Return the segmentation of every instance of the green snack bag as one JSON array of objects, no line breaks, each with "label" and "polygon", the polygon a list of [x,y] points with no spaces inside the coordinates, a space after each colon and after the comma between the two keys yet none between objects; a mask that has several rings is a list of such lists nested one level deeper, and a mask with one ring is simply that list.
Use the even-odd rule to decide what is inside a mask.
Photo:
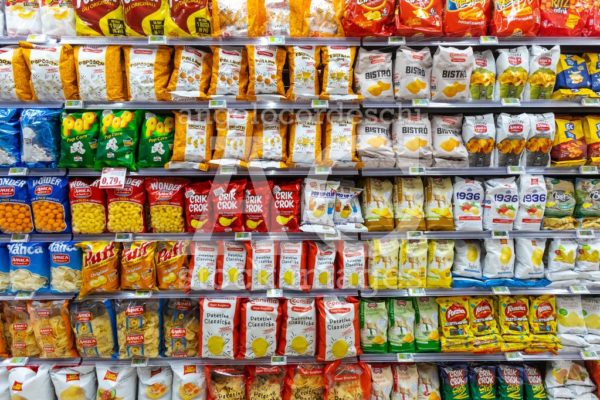
[{"label": "green snack bag", "polygon": [[138,158],[138,168],[163,168],[166,163],[170,161],[173,147],[175,126],[173,115],[161,115],[150,112],[145,112],[140,134]]},{"label": "green snack bag", "polygon": [[598,195],[600,192],[600,179],[586,178],[577,178],[575,185],[575,194],[576,200],[575,217],[580,219],[582,229],[600,229],[600,196]]},{"label": "green snack bag", "polygon": [[476,366],[469,368],[469,384],[472,400],[492,400],[496,399],[496,368],[493,366]]},{"label": "green snack bag", "polygon": [[370,300],[362,299],[360,303],[359,316],[360,321],[361,347],[365,353],[386,353],[388,345],[387,340],[388,316],[385,299],[371,299]]},{"label": "green snack bag", "polygon": [[440,352],[439,322],[438,315],[438,306],[435,300],[430,297],[418,297],[414,300],[414,304],[416,311],[415,339],[417,352]]},{"label": "green snack bag", "polygon": [[442,386],[442,398],[445,400],[469,400],[470,398],[468,379],[468,370],[466,365],[460,364],[459,365],[445,366],[440,367],[440,375]]},{"label": "green snack bag", "polygon": [[58,166],[62,168],[94,168],[97,144],[100,126],[98,112],[89,111],[87,112],[62,112],[60,155]]},{"label": "green snack bag", "polygon": [[411,353],[415,352],[415,311],[413,303],[411,299],[393,298],[387,299],[387,305],[389,317],[388,339],[389,347],[389,351],[395,353]]},{"label": "green snack bag", "polygon": [[142,111],[113,110],[104,110],[102,113],[102,118],[95,163],[97,169],[104,167],[123,167],[132,170],[136,170],[135,155],[137,144]]},{"label": "green snack bag", "polygon": [[523,394],[523,368],[521,367],[509,365],[498,365],[498,394],[497,399],[504,400],[520,400],[524,398]]},{"label": "green snack bag", "polygon": [[540,372],[536,367],[529,365],[524,365],[524,374],[525,396],[525,400],[547,400],[548,398],[545,390],[544,383],[542,376]]},{"label": "green snack bag", "polygon": [[471,75],[470,86],[469,88],[472,100],[493,100],[496,67],[493,54],[489,49],[482,52],[474,52],[473,56],[475,61],[474,65],[474,69]]}]

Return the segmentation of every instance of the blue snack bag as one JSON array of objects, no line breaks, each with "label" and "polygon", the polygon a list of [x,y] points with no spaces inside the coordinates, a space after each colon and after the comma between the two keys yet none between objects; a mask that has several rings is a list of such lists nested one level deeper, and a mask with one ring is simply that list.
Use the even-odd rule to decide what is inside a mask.
[{"label": "blue snack bag", "polygon": [[0,179],[0,231],[7,234],[20,233],[31,233],[33,230],[33,222],[27,187],[27,180],[15,178],[6,177]]},{"label": "blue snack bag", "polygon": [[50,278],[48,249],[46,244],[37,242],[29,242],[25,243],[11,243],[7,244],[8,251],[10,259],[10,277],[11,291],[16,292],[22,291],[29,292],[42,292],[47,291]]},{"label": "blue snack bag", "polygon": [[86,300],[84,301],[71,303],[70,312],[71,326],[75,335],[75,341],[78,352],[82,358],[116,358],[118,350],[117,346],[116,325],[113,305],[111,300]]},{"label": "blue snack bag", "polygon": [[555,89],[570,89],[589,88],[591,85],[591,81],[585,60],[581,57],[576,55],[562,54],[561,53],[558,65],[557,72],[558,72],[556,82]]},{"label": "blue snack bag", "polygon": [[80,289],[82,280],[81,276],[82,260],[82,252],[80,248],[75,245],[75,242],[59,241],[50,243],[48,248],[50,257],[50,274],[51,276],[50,287],[52,291],[60,293],[77,293]]},{"label": "blue snack bag", "polygon": [[9,289],[10,281],[9,275],[10,269],[10,259],[6,245],[0,245],[0,292],[4,292]]},{"label": "blue snack bag", "polygon": [[21,162],[19,142],[20,133],[19,124],[19,109],[0,109],[0,167],[11,167],[20,166]]},{"label": "blue snack bag", "polygon": [[26,109],[22,111],[20,119],[21,129],[21,159],[25,166],[31,168],[56,168],[59,157],[60,129],[61,122],[60,118],[62,111],[61,109]]},{"label": "blue snack bag", "polygon": [[70,216],[70,209],[68,200],[69,192],[69,183],[67,177],[50,177],[29,178],[28,182],[28,189],[31,206],[33,210],[34,225],[37,232],[50,233],[63,233],[71,231]]}]

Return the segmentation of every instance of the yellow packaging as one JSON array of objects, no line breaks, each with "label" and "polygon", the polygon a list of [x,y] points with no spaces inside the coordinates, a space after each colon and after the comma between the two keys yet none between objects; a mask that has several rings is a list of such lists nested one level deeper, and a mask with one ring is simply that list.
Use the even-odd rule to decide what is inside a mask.
[{"label": "yellow packaging", "polygon": [[319,78],[319,73],[320,55],[321,51],[320,47],[312,46],[291,46],[287,48],[288,57],[289,79],[289,86],[286,95],[288,99],[294,101],[300,99],[306,100],[318,98],[320,93]]},{"label": "yellow packaging", "polygon": [[310,167],[321,164],[322,151],[321,147],[322,125],[325,114],[319,113],[313,113],[299,112],[291,115],[289,141],[289,153],[288,162],[289,166]]},{"label": "yellow packaging", "polygon": [[252,142],[253,123],[254,111],[238,110],[228,109],[230,110],[216,110],[215,115],[217,134],[215,142],[215,150],[210,163],[214,165],[223,165],[247,167],[247,163],[249,158]]},{"label": "yellow packaging", "polygon": [[473,344],[473,337],[465,338],[448,338],[443,336],[441,339],[441,352],[471,352]]},{"label": "yellow packaging", "polygon": [[436,301],[439,306],[440,327],[442,332],[442,336],[446,338],[459,339],[464,339],[472,337],[472,333],[470,329],[469,314],[469,301],[468,297],[461,297],[456,296],[452,297],[440,297],[436,298]]},{"label": "yellow packaging", "polygon": [[212,16],[210,10],[210,0],[169,0],[168,13],[164,24],[165,35],[169,37],[200,37],[211,36]]},{"label": "yellow packaging", "polygon": [[[504,352],[510,352],[521,351],[526,349],[529,347],[530,343],[518,340],[522,337],[516,335],[515,340],[517,341],[506,341],[507,336],[503,336],[503,342],[501,342],[501,351]],[[510,339],[513,337],[509,336],[507,337]]]},{"label": "yellow packaging", "polygon": [[427,224],[427,230],[434,231],[451,231],[455,230],[452,209],[453,184],[450,177],[428,177],[427,181],[425,197],[425,216]]},{"label": "yellow packaging", "polygon": [[529,298],[522,296],[498,296],[498,312],[500,328],[500,331],[503,336],[505,341],[509,341],[511,339],[506,339],[505,335],[522,335],[529,336],[529,324],[528,320],[529,310]]},{"label": "yellow packaging", "polygon": [[156,242],[139,241],[128,243],[124,243],[121,255],[121,290],[150,290],[155,289],[156,273],[155,262]]},{"label": "yellow packaging", "polygon": [[74,46],[74,53],[80,99],[84,101],[123,101],[127,99],[124,79],[121,49],[119,46]]},{"label": "yellow packaging", "polygon": [[138,101],[142,102],[149,101],[153,102],[158,101],[170,101],[171,97],[167,90],[170,74],[170,64],[172,52],[172,48],[165,46],[151,47],[143,48],[126,46],[123,49],[129,96],[131,101]]},{"label": "yellow packaging", "polygon": [[182,290],[186,288],[188,277],[188,255],[189,241],[166,241],[164,242],[158,242],[155,260],[156,264],[158,287],[161,290]]},{"label": "yellow packaging", "polygon": [[199,320],[198,302],[188,299],[168,299],[163,306],[163,337],[165,349],[165,356],[170,357],[196,357],[198,354],[198,342]]},{"label": "yellow packaging", "polygon": [[427,240],[402,240],[401,242],[398,279],[398,288],[425,288],[427,280]]},{"label": "yellow packaging", "polygon": [[287,160],[287,123],[285,115],[279,115],[268,121],[264,117],[260,117],[254,127],[249,167],[254,167],[267,168],[271,167],[278,168],[285,168]]},{"label": "yellow packaging", "polygon": [[286,58],[286,50],[280,47],[270,46],[246,46],[248,58],[249,82],[246,95],[248,100],[265,99],[279,99],[285,97],[285,92],[283,80],[283,68]]},{"label": "yellow packaging", "polygon": [[69,304],[68,300],[60,300],[58,301],[32,301],[28,303],[27,308],[30,316],[33,329],[38,345],[41,350],[40,358],[68,358],[77,357],[78,355],[74,345],[72,332],[69,317]]},{"label": "yellow packaging", "polygon": [[298,18],[296,14],[294,14],[290,0],[258,0],[259,8],[265,11],[263,26],[260,29],[259,35],[264,36],[279,36],[290,37],[291,35],[292,26],[298,23]]},{"label": "yellow packaging", "polygon": [[326,46],[321,49],[321,59],[323,66],[323,78],[320,97],[323,99],[338,100],[351,100],[361,98],[353,90],[353,82],[354,78],[353,71],[354,60],[356,55],[356,47],[340,46]]},{"label": "yellow packaging", "polygon": [[90,293],[105,292],[113,292],[119,290],[119,280],[118,267],[120,244],[116,242],[100,241],[94,242],[81,242],[76,245],[82,249],[83,256],[82,263],[82,287],[79,294],[80,299]]},{"label": "yellow packaging", "polygon": [[452,276],[451,272],[454,259],[454,240],[430,240],[428,244],[428,263],[426,279],[426,288],[452,288]]},{"label": "yellow packaging", "polygon": [[362,193],[362,198],[363,216],[365,220],[365,224],[370,231],[390,231],[394,229],[394,217],[392,197],[393,197],[393,185],[391,181],[387,179],[373,178],[366,178],[363,184],[364,189]]},{"label": "yellow packaging", "polygon": [[555,118],[556,126],[556,131],[553,146],[551,152],[552,162],[552,166],[578,166],[586,164],[586,144],[584,135],[583,124],[581,118],[564,116],[558,116]]},{"label": "yellow packaging", "polygon": [[398,285],[399,252],[400,248],[400,242],[395,239],[375,239],[368,242],[368,276],[369,286],[371,290],[388,289],[397,289]]},{"label": "yellow packaging", "polygon": [[165,35],[164,24],[169,8],[169,4],[168,0],[157,0],[153,1],[139,0],[128,0],[122,2],[126,32],[127,36],[140,36]]},{"label": "yellow packaging", "polygon": [[5,46],[0,49],[0,63],[4,66],[0,72],[0,79],[3,83],[3,89],[0,95],[0,100],[13,101],[27,101],[32,100],[32,95],[30,82],[31,80],[31,75],[23,55],[23,50],[17,46]]},{"label": "yellow packaging", "polygon": [[212,58],[212,54],[189,46],[175,46],[174,67],[166,90],[173,100],[181,98],[186,99],[194,98],[195,99],[206,100],[211,76]]},{"label": "yellow packaging", "polygon": [[211,142],[214,129],[214,125],[211,117],[208,112],[201,112],[196,113],[191,111],[187,112],[175,112],[175,128],[173,148],[171,159],[164,167],[170,169],[184,168],[189,169],[208,170],[207,165],[211,158]]},{"label": "yellow packaging", "polygon": [[483,296],[469,297],[469,309],[470,329],[475,336],[482,336],[495,335],[499,334],[496,318],[496,305],[494,299],[491,297]]},{"label": "yellow packaging", "polygon": [[73,2],[76,15],[75,28],[77,36],[122,36],[126,34],[124,16],[122,4],[120,0],[89,0],[87,1],[77,1]]},{"label": "yellow packaging", "polygon": [[596,115],[590,115],[583,118],[583,124],[585,140],[587,147],[587,156],[588,164],[597,166],[600,165],[600,116]]},{"label": "yellow packaging", "polygon": [[24,59],[31,74],[30,82],[31,86],[32,100],[37,101],[50,101],[79,99],[79,94],[73,49],[69,44],[50,46],[46,46],[38,45],[27,42],[20,42]]},{"label": "yellow packaging", "polygon": [[484,336],[477,336],[472,339],[472,352],[477,353],[491,353],[500,352],[503,344],[503,340],[501,336],[496,334],[491,334]]},{"label": "yellow packaging", "polygon": [[241,99],[245,99],[248,82],[247,52],[245,48],[233,47],[212,47],[213,56],[212,73],[209,91],[209,98],[227,97]]},{"label": "yellow packaging", "polygon": [[420,177],[395,177],[394,182],[393,201],[395,226],[396,230],[405,231],[426,231],[426,224],[423,207],[424,205],[424,193],[422,181]]},{"label": "yellow packaging", "polygon": [[292,36],[309,37],[327,37],[344,36],[344,33],[341,21],[344,9],[344,4],[343,0],[290,0],[293,14],[297,16],[299,20],[292,25]]},{"label": "yellow packaging", "polygon": [[29,314],[27,311],[27,305],[25,301],[12,301],[3,303],[3,318],[5,322],[4,327],[10,348],[10,354],[14,357],[36,357],[41,353],[38,347]]},{"label": "yellow packaging", "polygon": [[530,298],[529,319],[529,324],[532,334],[556,334],[557,330],[556,313],[556,301],[554,296],[550,295],[543,295],[539,296],[533,296]]},{"label": "yellow packaging", "polygon": [[330,115],[326,120],[325,129],[325,146],[323,150],[323,164],[327,166],[342,168],[355,168],[359,166],[359,160],[356,149],[357,135],[357,128],[361,119],[360,115],[354,114],[345,114],[338,113]]},{"label": "yellow packaging", "polygon": [[264,3],[257,0],[212,0],[212,6],[213,28],[213,37],[255,37],[260,35],[264,30],[264,17],[265,19]]},{"label": "yellow packaging", "polygon": [[115,306],[117,329],[117,333],[119,348],[119,358],[124,359],[128,359],[134,357],[146,357],[153,358],[159,356],[160,331],[159,328],[159,300],[115,300]]}]

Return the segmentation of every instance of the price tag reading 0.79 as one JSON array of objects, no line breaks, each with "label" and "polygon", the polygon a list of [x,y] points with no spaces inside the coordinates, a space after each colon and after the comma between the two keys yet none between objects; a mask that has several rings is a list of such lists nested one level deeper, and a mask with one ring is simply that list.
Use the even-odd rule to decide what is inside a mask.
[{"label": "price tag reading 0.79", "polygon": [[100,179],[100,189],[120,189],[124,187],[125,183],[126,176],[127,170],[124,168],[103,168],[102,173]]}]

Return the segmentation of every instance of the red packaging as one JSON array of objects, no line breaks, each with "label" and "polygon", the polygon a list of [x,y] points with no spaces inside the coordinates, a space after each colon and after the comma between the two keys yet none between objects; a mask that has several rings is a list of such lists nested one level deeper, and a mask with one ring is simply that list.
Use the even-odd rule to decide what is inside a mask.
[{"label": "red packaging", "polygon": [[318,361],[333,361],[345,358],[358,356],[362,353],[360,342],[359,315],[359,300],[353,297],[326,297],[317,299],[318,319],[317,327],[318,329],[318,345],[316,357]]},{"label": "red packaging", "polygon": [[435,36],[442,36],[442,22],[443,4],[442,0],[432,0],[428,1],[418,0],[399,0],[397,11],[395,18],[396,34],[402,36],[412,36],[416,35]]},{"label": "red packaging", "polygon": [[[344,388],[348,391],[352,391],[355,398],[367,399],[371,398],[371,374],[370,369],[367,364],[360,362],[352,364],[348,363],[341,363],[341,361],[337,361],[328,365],[325,369],[326,388],[324,399],[335,398],[336,387]],[[359,389],[361,393],[357,393]]]},{"label": "red packaging", "polygon": [[365,1],[359,0],[347,0],[345,4],[344,16],[342,20],[344,31],[346,36],[390,36],[394,30],[394,24],[395,0],[369,0]]},{"label": "red packaging", "polygon": [[278,343],[277,354],[288,356],[314,356],[316,351],[317,334],[316,330],[317,320],[316,302],[314,298],[292,298],[284,300],[281,306],[282,313],[280,333]]},{"label": "red packaging", "polygon": [[[99,179],[94,180],[78,178],[74,178],[69,181],[69,201],[71,209],[72,221],[72,229],[74,234],[95,234],[104,233],[106,226],[106,203],[105,192],[99,188]],[[88,224],[81,225],[81,221],[90,222],[90,211],[94,210],[93,215],[94,228],[88,226]]]},{"label": "red packaging", "polygon": [[[247,393],[247,399],[282,399],[284,390],[285,367],[281,366],[248,366]],[[270,389],[273,385],[278,385],[280,389],[275,391],[275,393],[271,392],[265,393],[265,389],[268,387]],[[265,385],[268,381],[268,386]]]},{"label": "red packaging", "polygon": [[166,0],[153,1],[137,0],[128,0],[122,2],[123,6],[123,10],[127,36],[139,36],[164,35],[164,18],[168,11]]},{"label": "red packaging", "polygon": [[254,240],[247,248],[246,278],[247,282],[246,286],[248,290],[255,291],[259,291],[273,289],[276,287],[276,271],[278,263],[278,256],[277,251],[279,247],[276,242],[269,240]]},{"label": "red packaging", "polygon": [[477,37],[486,35],[490,17],[490,12],[491,0],[470,0],[466,1],[454,0],[447,0],[444,10],[443,25],[445,36],[462,37]]},{"label": "red packaging", "polygon": [[[224,398],[239,399],[244,399],[246,396],[246,389],[245,366],[233,366],[229,367],[223,366],[205,366],[205,373],[207,385],[207,400],[224,400]],[[223,386],[230,388],[225,394],[222,392]]]},{"label": "red packaging", "polygon": [[596,360],[586,360],[585,362],[585,366],[593,382],[596,384],[597,388],[596,392],[600,397],[600,361]]},{"label": "red packaging", "polygon": [[336,260],[335,264],[336,276],[336,288],[341,289],[356,289],[360,290],[366,287],[366,282],[368,282],[367,273],[367,247],[366,242],[358,241],[338,241],[336,244]]},{"label": "red packaging", "polygon": [[239,232],[244,231],[243,218],[243,201],[247,182],[244,178],[239,180],[232,180],[228,183],[219,183],[213,182],[209,197],[209,202],[211,205],[211,213],[214,219],[214,227],[213,232]]},{"label": "red packaging", "polygon": [[169,178],[165,179],[151,178],[145,178],[145,187],[148,197],[150,220],[150,228],[151,232],[164,233],[177,233],[184,232],[185,225],[184,216],[184,189],[186,180],[179,178]]},{"label": "red packaging", "polygon": [[582,36],[587,23],[588,23],[592,6],[592,0],[576,0],[573,2],[569,1],[564,3],[542,0],[540,4],[541,20],[539,35],[543,36],[566,37],[564,36],[577,37]]},{"label": "red packaging", "polygon": [[246,270],[251,269],[252,253],[250,242],[246,241],[219,241],[219,246],[218,259],[217,263],[218,267],[216,278],[216,285],[219,290],[228,291],[234,291],[247,290],[250,284],[248,279],[246,279]]},{"label": "red packaging", "polygon": [[273,205],[271,216],[271,227],[270,231],[275,232],[298,232],[300,225],[300,209],[301,199],[300,195],[301,191],[302,179],[296,179],[289,181],[275,181],[272,183]]},{"label": "red packaging", "polygon": [[269,219],[270,214],[269,205],[271,201],[271,186],[269,181],[259,181],[257,182],[248,183],[245,193],[244,204],[244,230],[250,232],[268,232],[268,228],[271,223]]},{"label": "red packaging", "polygon": [[210,232],[212,228],[212,224],[209,222],[211,214],[211,209],[209,201],[209,195],[211,191],[212,183],[211,181],[204,181],[186,185],[184,192],[186,216],[186,228],[188,232]]},{"label": "red packaging", "polygon": [[591,8],[588,13],[589,17],[583,32],[584,36],[600,36],[600,0],[592,0]]},{"label": "red packaging", "polygon": [[540,25],[540,10],[538,0],[494,0],[494,6],[491,27],[491,35],[502,37],[513,36],[533,36],[537,35]]},{"label": "red packaging", "polygon": [[313,290],[329,290],[335,288],[335,269],[336,251],[335,247],[325,242],[313,242],[308,242],[307,273],[307,287]]},{"label": "red packaging", "polygon": [[277,340],[277,335],[280,324],[280,317],[279,300],[272,298],[256,298],[252,299],[243,299],[241,307],[239,346],[239,352],[235,357],[239,359],[252,359],[270,357],[276,354]]},{"label": "red packaging", "polygon": [[[127,177],[123,189],[107,189],[106,192],[108,215],[107,230],[112,233],[121,232],[140,233],[145,232],[145,214],[144,207],[146,200],[146,194],[143,183],[144,183],[144,178],[135,178]],[[127,214],[129,218],[123,218],[123,213]]]},{"label": "red packaging", "polygon": [[306,280],[307,268],[306,263],[307,259],[308,247],[307,242],[303,241],[296,242],[292,241],[281,241],[279,247],[279,254],[278,283],[277,287],[281,289],[296,290],[309,290]]},{"label": "red packaging", "polygon": [[[283,400],[295,400],[304,398],[311,399],[317,398],[324,399],[325,385],[325,365],[313,364],[301,364],[297,365],[290,365],[287,367],[285,381],[285,390]],[[315,386],[304,384],[309,380]]]}]

